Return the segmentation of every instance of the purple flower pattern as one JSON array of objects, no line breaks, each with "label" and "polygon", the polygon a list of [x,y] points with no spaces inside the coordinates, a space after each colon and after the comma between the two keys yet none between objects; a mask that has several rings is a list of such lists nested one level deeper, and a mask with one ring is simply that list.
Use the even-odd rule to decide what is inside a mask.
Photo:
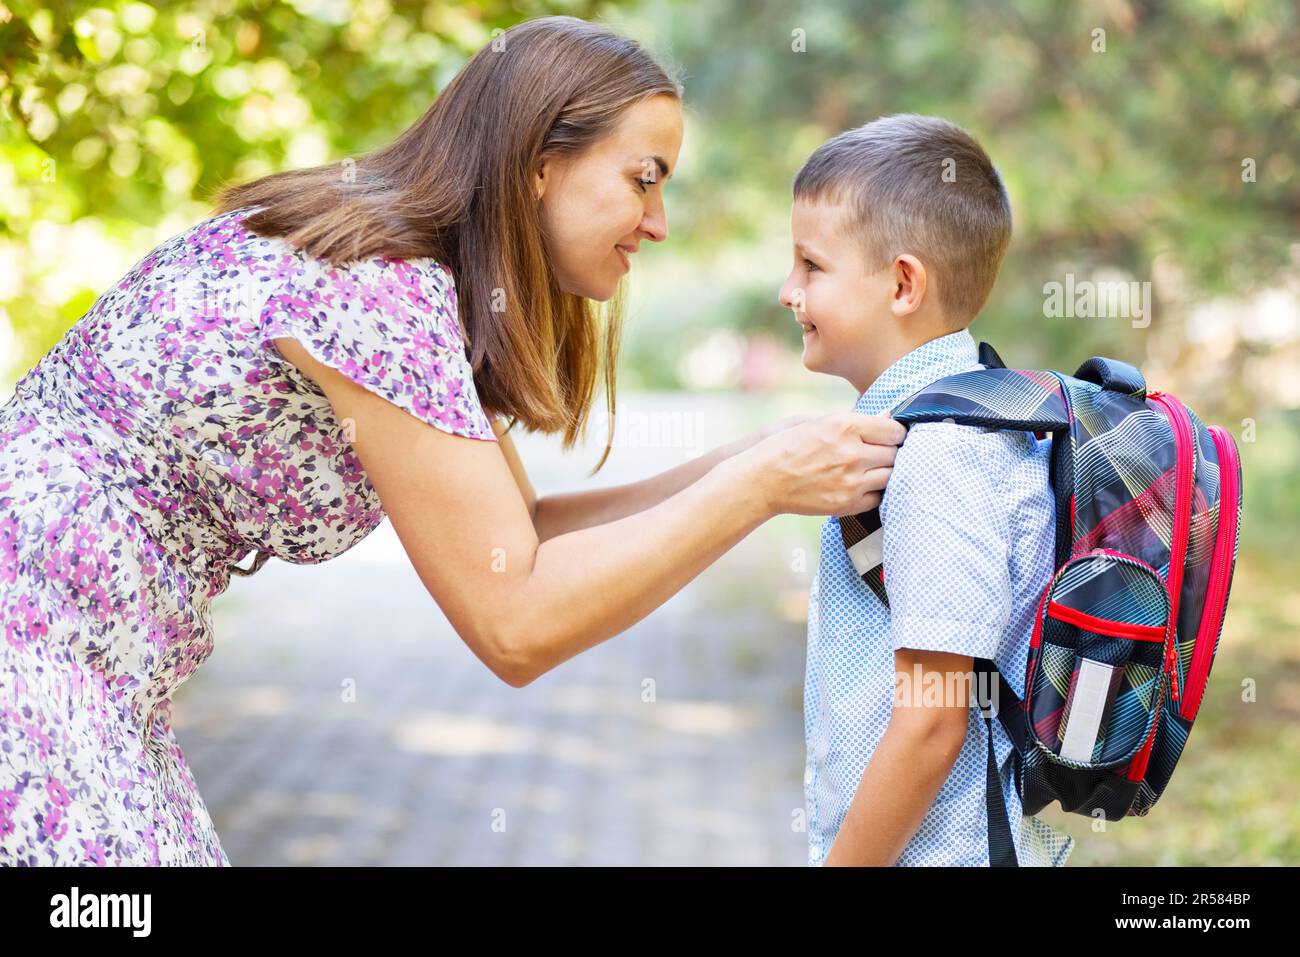
[{"label": "purple flower pattern", "polygon": [[243,227],[252,206],[206,219],[160,244],[131,268],[20,381],[0,413],[0,866],[229,865],[171,724],[172,695],[213,652],[210,604],[243,569],[235,564],[256,549],[255,571],[270,557],[300,564],[319,563],[347,551],[382,522],[383,508],[324,392],[281,355],[272,339],[292,336],[316,358],[441,431],[495,442],[489,418],[479,402],[459,322],[452,274],[434,259],[370,258],[336,266]]}]

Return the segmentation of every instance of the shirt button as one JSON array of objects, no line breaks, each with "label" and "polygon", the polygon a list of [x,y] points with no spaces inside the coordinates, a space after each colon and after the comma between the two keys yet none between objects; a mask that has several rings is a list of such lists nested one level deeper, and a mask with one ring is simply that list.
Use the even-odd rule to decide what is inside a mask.
[{"label": "shirt button", "polygon": [[812,781],[813,775],[811,768],[805,770],[804,783],[809,785]]}]

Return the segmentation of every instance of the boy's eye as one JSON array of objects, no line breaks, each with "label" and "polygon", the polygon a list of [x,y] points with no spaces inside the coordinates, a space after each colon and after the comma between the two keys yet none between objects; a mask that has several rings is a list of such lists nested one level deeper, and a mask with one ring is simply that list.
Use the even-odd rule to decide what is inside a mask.
[{"label": "boy's eye", "polygon": [[805,266],[811,271],[815,270],[818,268],[816,264],[805,258],[802,261]]}]

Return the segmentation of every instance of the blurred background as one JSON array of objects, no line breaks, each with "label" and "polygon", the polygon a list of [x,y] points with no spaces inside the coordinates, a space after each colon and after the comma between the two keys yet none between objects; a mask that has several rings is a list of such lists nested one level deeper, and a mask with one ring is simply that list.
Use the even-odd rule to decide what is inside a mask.
[{"label": "blurred background", "polygon": [[[182,3],[0,3],[0,396],[153,246],[211,214],[208,200],[221,183],[357,155],[389,140],[420,116],[458,68],[498,30],[533,16],[561,13],[602,20],[645,43],[686,84],[686,133],[678,170],[666,192],[671,239],[638,255],[631,282],[612,457],[594,478],[607,423],[597,416],[586,447],[561,455],[556,438],[524,434],[516,440],[539,494],[642,479],[789,413],[852,408],[853,388],[803,370],[799,329],[775,298],[789,266],[789,185],[802,160],[827,137],[885,113],[940,114],[970,129],[997,163],[1012,197],[1016,231],[992,299],[971,331],[996,345],[1009,366],[1071,370],[1095,353],[1125,359],[1238,439],[1245,477],[1243,534],[1229,613],[1202,713],[1170,788],[1150,815],[1095,830],[1088,819],[1046,810],[1041,816],[1078,839],[1070,864],[1292,864],[1300,860],[1300,561],[1294,541],[1300,520],[1300,14],[1289,0],[1232,0],[973,3],[816,1],[796,10],[777,0],[611,3],[204,0]],[[520,690],[504,686],[469,653],[423,590],[387,523],[349,554],[314,568],[272,562],[216,599],[217,651],[176,696],[176,729],[233,864],[804,864],[802,683],[807,591],[816,567],[819,518],[784,516],[765,525],[642,623]],[[1150,321],[1051,315],[1049,283],[1149,283]]]}]

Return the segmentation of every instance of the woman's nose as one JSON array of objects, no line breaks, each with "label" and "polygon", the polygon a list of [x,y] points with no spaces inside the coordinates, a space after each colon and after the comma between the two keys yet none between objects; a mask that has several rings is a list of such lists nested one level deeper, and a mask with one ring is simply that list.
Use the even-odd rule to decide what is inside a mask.
[{"label": "woman's nose", "polygon": [[640,229],[645,236],[652,241],[663,242],[668,236],[668,228],[666,212],[661,198],[656,197],[654,203],[648,207],[646,213],[641,222]]}]

